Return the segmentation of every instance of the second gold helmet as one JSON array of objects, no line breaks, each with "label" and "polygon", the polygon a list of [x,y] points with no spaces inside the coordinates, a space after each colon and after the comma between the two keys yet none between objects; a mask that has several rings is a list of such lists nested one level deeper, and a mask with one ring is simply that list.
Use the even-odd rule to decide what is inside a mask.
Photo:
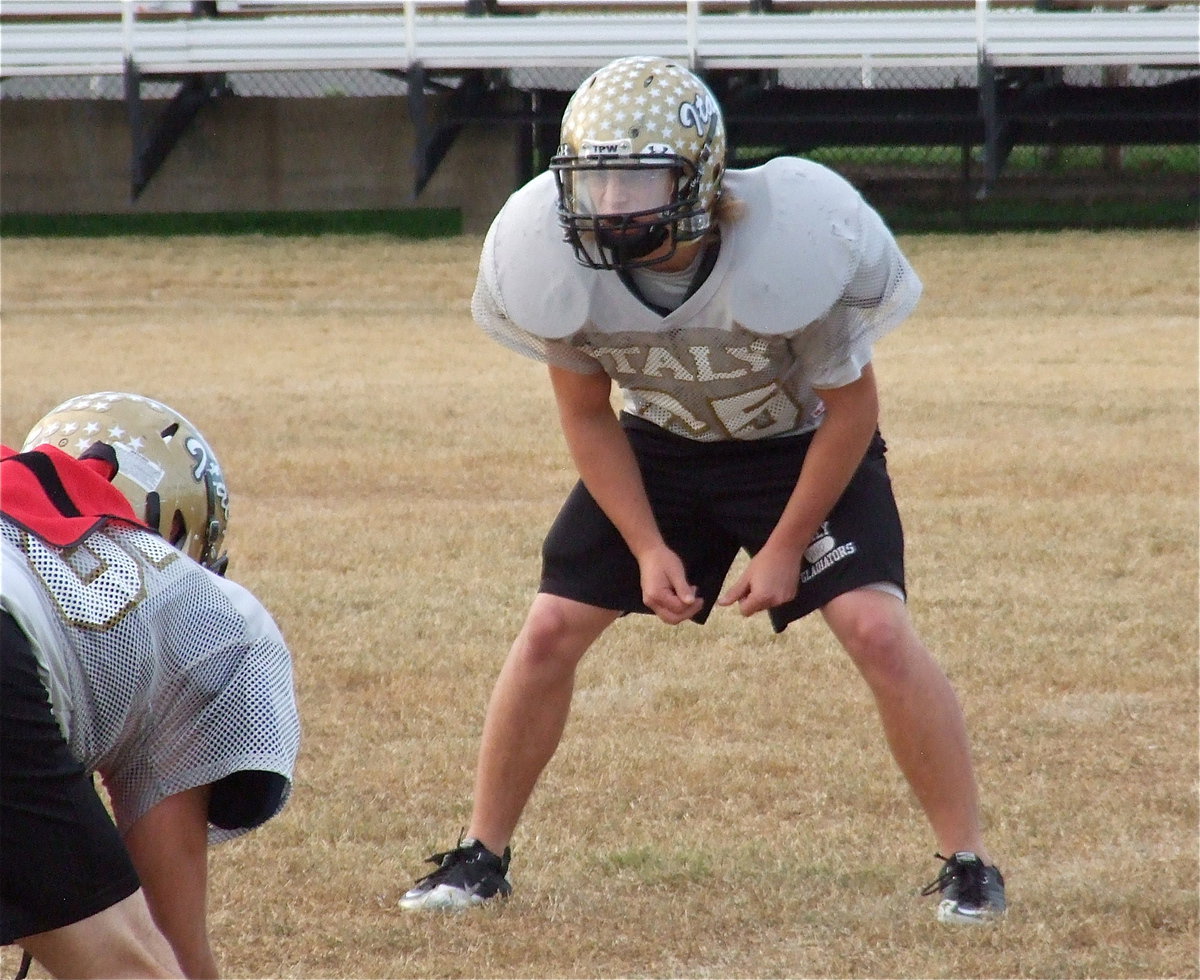
[{"label": "second gold helmet", "polygon": [[223,574],[228,558],[221,550],[228,519],[228,494],[222,467],[205,438],[186,418],[160,401],[135,394],[116,392],[101,392],[69,398],[38,421],[25,439],[23,451],[47,443],[77,457],[95,442],[105,442],[116,450],[119,468],[112,484],[128,499],[135,513],[172,545],[210,569]]}]

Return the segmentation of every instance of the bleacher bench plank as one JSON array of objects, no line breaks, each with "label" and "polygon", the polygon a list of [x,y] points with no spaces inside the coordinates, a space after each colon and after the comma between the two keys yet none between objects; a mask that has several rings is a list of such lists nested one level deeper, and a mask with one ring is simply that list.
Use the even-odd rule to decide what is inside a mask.
[{"label": "bleacher bench plank", "polygon": [[468,16],[445,0],[424,0],[405,11],[281,14],[196,19],[172,17],[132,20],[108,19],[5,20],[0,31],[0,73],[7,75],[93,75],[122,73],[127,48],[143,74],[364,68],[404,70],[417,60],[428,70],[558,67],[596,67],[618,56],[644,54],[697,59],[707,69],[863,66],[964,66],[974,64],[984,52],[994,65],[1128,65],[1193,67],[1200,64],[1200,28],[1195,5],[1160,9],[1055,11],[956,6],[952,9],[834,11],[832,2],[817,12],[712,12],[675,2],[654,13],[543,12],[524,16]]}]

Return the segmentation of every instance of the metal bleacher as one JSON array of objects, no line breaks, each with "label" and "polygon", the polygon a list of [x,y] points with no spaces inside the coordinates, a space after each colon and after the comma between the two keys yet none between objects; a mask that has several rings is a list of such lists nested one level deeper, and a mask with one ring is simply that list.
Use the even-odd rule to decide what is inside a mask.
[{"label": "metal bleacher", "polygon": [[[732,147],[775,146],[801,151],[823,141],[983,145],[987,183],[996,179],[1012,146],[1021,141],[1112,144],[1200,141],[1200,22],[1196,3],[1079,3],[1044,0],[547,0],[403,0],[399,2],[280,0],[117,2],[7,2],[0,6],[0,77],[121,76],[133,126],[142,126],[141,86],[154,78],[184,82],[150,138],[135,136],[142,187],[200,106],[228,92],[220,80],[229,73],[358,69],[403,76],[420,137],[426,181],[464,123],[502,117],[530,125],[534,141],[548,144],[568,93],[514,79],[514,70],[593,69],[616,57],[647,53],[685,59],[708,79],[725,106]],[[896,67],[958,69],[952,83],[879,90],[871,84],[876,70]],[[858,84],[816,89],[787,84],[789,70],[851,68]],[[1064,83],[1061,72],[1072,65],[1111,68],[1115,84],[1081,87]],[[1181,75],[1159,85],[1133,86],[1120,82],[1121,71],[1134,67],[1170,69]],[[451,96],[447,118],[432,124],[425,96],[435,90]]]},{"label": "metal bleacher", "polygon": [[969,65],[987,57],[995,65],[1030,66],[1085,64],[1196,65],[1200,43],[1196,4],[1171,4],[1054,9],[1045,4],[1003,5],[985,1],[916,5],[897,2],[869,5],[841,0],[814,0],[805,4],[735,2],[731,0],[611,0],[607,2],[492,0],[475,16],[464,0],[405,0],[395,3],[238,2],[209,4],[213,16],[193,16],[194,3],[23,3],[11,0],[1,6],[0,63],[4,75],[121,74],[129,57],[147,74],[347,68],[405,70],[418,62],[428,71],[573,66],[594,67],[621,55],[656,54],[684,59],[709,71],[783,68],[816,65]]}]

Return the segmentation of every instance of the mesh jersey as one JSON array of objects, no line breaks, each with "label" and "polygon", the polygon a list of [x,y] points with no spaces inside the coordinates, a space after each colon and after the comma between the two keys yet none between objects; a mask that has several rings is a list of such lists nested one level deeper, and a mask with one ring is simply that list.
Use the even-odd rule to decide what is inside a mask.
[{"label": "mesh jersey", "polygon": [[707,280],[678,308],[664,317],[635,298],[615,272],[587,269],[576,262],[557,222],[555,185],[551,174],[542,174],[512,195],[495,219],[485,240],[471,310],[476,321],[493,339],[526,356],[585,374],[604,370],[622,390],[626,411],[682,436],[702,441],[762,438],[813,430],[824,409],[816,389],[838,387],[856,380],[872,356],[872,345],[912,312],[922,285],[881,218],[845,180],[817,163],[782,157],[759,168],[726,173],[726,192],[743,206],[739,219],[721,225],[721,251]]},{"label": "mesh jersey", "polygon": [[[90,770],[101,772],[110,791],[117,825],[123,832],[152,806],[171,795],[249,769],[277,772],[289,781],[279,809],[285,804],[300,740],[289,653],[274,621],[247,590],[200,567],[150,531],[118,523],[104,524],[71,548],[55,548],[4,517],[0,522],[2,554],[0,602],[28,634],[49,690],[55,715],[75,757]],[[244,832],[209,827],[209,841],[213,844]]]}]

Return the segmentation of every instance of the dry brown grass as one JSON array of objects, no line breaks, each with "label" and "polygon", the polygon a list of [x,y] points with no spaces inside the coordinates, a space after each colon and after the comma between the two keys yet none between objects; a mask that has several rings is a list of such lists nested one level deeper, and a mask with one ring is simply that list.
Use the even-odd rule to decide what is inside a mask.
[{"label": "dry brown grass", "polygon": [[485,340],[466,313],[479,239],[414,244],[386,239],[9,240],[3,247],[3,439],[18,444],[34,419],[63,397],[92,389],[137,389],[166,399],[198,423],[221,452],[233,493],[232,572],[271,607],[293,646],[305,736],[293,805],[266,829],[213,852],[212,929],[225,972],[238,977],[1197,977],[1197,248],[1194,234],[1158,233],[914,237],[903,242],[928,285],[919,314],[877,349],[891,465],[906,522],[913,614],[962,695],[975,741],[990,842],[1008,877],[1012,910],[1002,927],[966,934],[937,925],[917,889],[936,873],[932,840],[885,751],[866,690],[816,620],[779,636],[726,610],[702,630],[634,618],[618,624],[584,662],[567,737],[518,830],[512,902],[465,916],[405,915],[394,904],[429,852],[447,845],[467,819],[475,746],[486,696],[536,580],[540,538],[572,478],[541,369]]}]

